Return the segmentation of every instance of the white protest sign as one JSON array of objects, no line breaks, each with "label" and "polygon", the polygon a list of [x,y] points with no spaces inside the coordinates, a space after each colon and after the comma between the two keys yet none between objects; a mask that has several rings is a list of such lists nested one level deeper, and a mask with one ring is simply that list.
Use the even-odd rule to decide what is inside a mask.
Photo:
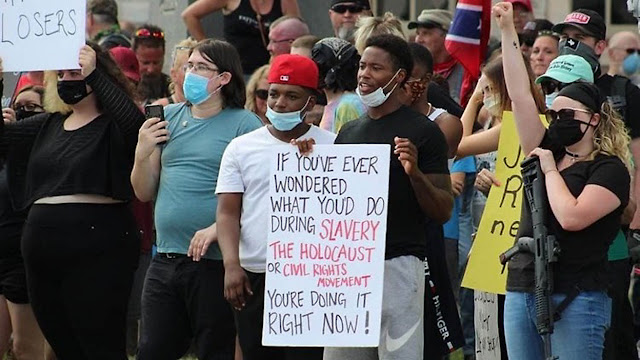
[{"label": "white protest sign", "polygon": [[498,295],[496,294],[475,290],[474,293],[474,314],[476,357],[477,360],[501,360],[501,355],[499,329],[498,304]]},{"label": "white protest sign", "polygon": [[264,307],[263,344],[273,346],[378,346],[380,334],[390,155],[390,145],[316,145],[309,156],[302,156],[290,146],[274,147],[270,161],[271,172],[270,185],[269,226]]},{"label": "white protest sign", "polygon": [[62,1],[44,0],[5,0],[0,2],[0,54],[2,58],[4,71],[23,71],[73,69],[79,68],[78,61],[79,51],[85,42],[86,0],[66,0]]}]

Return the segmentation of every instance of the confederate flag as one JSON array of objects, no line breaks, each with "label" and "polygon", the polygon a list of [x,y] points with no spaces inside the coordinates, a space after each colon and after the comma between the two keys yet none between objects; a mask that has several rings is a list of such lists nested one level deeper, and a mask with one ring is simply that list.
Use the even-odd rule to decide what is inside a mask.
[{"label": "confederate flag", "polygon": [[452,23],[445,40],[445,46],[450,55],[458,61],[465,69],[465,74],[461,90],[460,98],[463,106],[467,103],[469,97],[473,89],[474,84],[480,76],[480,66],[484,59],[486,53],[490,30],[491,0],[459,0],[457,4]]}]

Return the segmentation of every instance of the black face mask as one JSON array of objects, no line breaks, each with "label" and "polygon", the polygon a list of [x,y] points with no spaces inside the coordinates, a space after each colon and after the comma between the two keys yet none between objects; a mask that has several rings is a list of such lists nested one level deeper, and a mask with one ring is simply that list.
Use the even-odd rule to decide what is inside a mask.
[{"label": "black face mask", "polygon": [[68,105],[72,105],[76,104],[82,100],[91,93],[87,92],[85,80],[64,80],[62,81],[58,81],[57,88],[59,97]]},{"label": "black face mask", "polygon": [[35,115],[41,113],[40,111],[27,111],[23,109],[18,109],[16,110],[15,111],[16,117],[16,121],[20,121],[21,120]]},{"label": "black face mask", "polygon": [[594,50],[590,46],[586,45],[578,40],[570,38],[567,38],[559,41],[559,55],[576,55],[581,57],[587,61],[591,67],[594,74],[594,78],[597,79],[600,75],[601,72],[599,60],[599,56],[595,54]]},{"label": "black face mask", "polygon": [[574,120],[565,119],[552,121],[549,127],[549,135],[554,141],[563,146],[570,146],[577,143],[584,137],[586,130],[583,132],[580,127],[581,124],[585,124],[589,126],[594,126],[584,121],[573,119]]}]

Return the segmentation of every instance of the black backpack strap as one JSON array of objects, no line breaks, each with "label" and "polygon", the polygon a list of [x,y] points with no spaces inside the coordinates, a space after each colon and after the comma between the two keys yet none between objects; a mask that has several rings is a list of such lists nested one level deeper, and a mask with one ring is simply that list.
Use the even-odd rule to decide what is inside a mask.
[{"label": "black backpack strap", "polygon": [[615,75],[611,86],[611,90],[609,96],[607,96],[607,100],[611,106],[613,108],[620,113],[623,118],[625,118],[626,109],[627,105],[626,96],[626,92],[627,82],[630,81],[628,78],[621,76]]}]

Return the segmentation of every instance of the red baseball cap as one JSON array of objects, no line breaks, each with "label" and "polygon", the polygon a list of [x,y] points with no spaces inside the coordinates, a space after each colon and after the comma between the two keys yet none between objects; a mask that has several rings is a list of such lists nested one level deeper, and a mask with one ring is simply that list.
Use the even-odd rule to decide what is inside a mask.
[{"label": "red baseball cap", "polygon": [[271,83],[302,86],[317,91],[319,78],[319,71],[317,66],[314,61],[306,57],[299,55],[287,54],[283,54],[275,57],[270,67],[268,78],[268,82]]},{"label": "red baseball cap", "polygon": [[140,82],[140,77],[139,64],[135,54],[133,50],[129,48],[121,46],[112,48],[109,50],[113,58],[124,74],[128,78],[136,82]]},{"label": "red baseball cap", "polygon": [[509,2],[515,5],[515,4],[519,4],[525,7],[529,12],[533,12],[532,3],[531,5],[531,0],[507,0],[507,2]]}]

